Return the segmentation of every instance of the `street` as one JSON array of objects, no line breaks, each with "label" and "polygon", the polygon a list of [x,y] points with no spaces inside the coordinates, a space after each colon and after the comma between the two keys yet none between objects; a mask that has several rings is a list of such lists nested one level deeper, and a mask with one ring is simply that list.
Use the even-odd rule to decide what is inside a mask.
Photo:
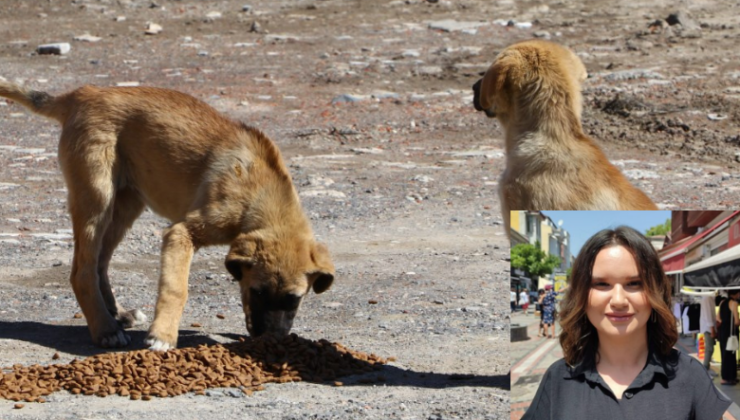
[{"label": "street", "polygon": [[[538,331],[539,315],[535,316],[532,310],[527,316],[521,311],[515,311],[511,317],[511,325],[527,326],[527,340],[512,342],[510,351],[512,368],[511,375],[511,420],[518,420],[522,418],[534,398],[543,375],[551,364],[563,357],[562,350],[557,339],[550,339],[538,337]],[[740,419],[740,386],[721,386],[719,375],[720,363],[712,363],[711,368],[718,375],[713,378],[714,385],[726,396],[734,402],[724,416],[724,420],[735,420]],[[694,357],[697,357],[697,347],[693,338],[689,336],[680,338],[675,348]],[[556,335],[560,332],[560,326],[556,324]]]}]

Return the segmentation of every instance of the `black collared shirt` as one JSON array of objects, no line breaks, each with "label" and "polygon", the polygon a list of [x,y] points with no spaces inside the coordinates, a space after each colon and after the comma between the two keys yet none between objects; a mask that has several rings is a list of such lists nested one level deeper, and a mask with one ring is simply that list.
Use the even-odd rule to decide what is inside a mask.
[{"label": "black collared shirt", "polygon": [[594,367],[577,366],[570,369],[563,359],[552,364],[545,374],[534,398],[522,420],[579,420],[584,419],[617,420],[720,420],[732,401],[720,394],[713,384],[705,368],[694,358],[673,349],[670,355],[664,359],[651,352],[644,368],[622,395],[622,399],[618,400]]}]

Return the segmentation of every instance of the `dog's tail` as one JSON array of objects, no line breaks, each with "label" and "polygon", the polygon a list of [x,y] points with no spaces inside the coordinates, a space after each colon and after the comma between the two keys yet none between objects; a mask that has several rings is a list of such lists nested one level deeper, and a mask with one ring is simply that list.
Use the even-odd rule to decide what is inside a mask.
[{"label": "dog's tail", "polygon": [[60,104],[58,98],[41,91],[31,90],[15,84],[6,81],[0,77],[0,96],[10,99],[28,108],[34,112],[47,117],[63,122],[66,118],[65,107]]}]

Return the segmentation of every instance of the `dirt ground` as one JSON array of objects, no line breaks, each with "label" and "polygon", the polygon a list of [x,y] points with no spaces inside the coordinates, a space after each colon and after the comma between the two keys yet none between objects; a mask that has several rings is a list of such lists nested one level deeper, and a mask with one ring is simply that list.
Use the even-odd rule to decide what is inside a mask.
[{"label": "dirt ground", "polygon": [[[259,127],[280,146],[318,238],[330,246],[337,268],[337,279],[330,292],[306,298],[292,330],[305,338],[335,340],[353,349],[398,358],[382,371],[385,381],[368,384],[360,377],[345,378],[343,387],[303,383],[271,385],[250,397],[215,389],[210,395],[134,401],[121,397],[84,397],[58,391],[44,404],[29,404],[17,411],[11,401],[0,402],[0,418],[107,419],[131,418],[362,419],[503,419],[509,417],[508,247],[501,224],[496,187],[503,166],[502,133],[496,122],[473,110],[471,87],[503,46],[538,35],[568,45],[580,55],[592,76],[584,84],[584,125],[625,173],[663,208],[729,208],[739,204],[740,64],[736,45],[740,36],[740,18],[726,11],[738,5],[730,1],[669,2],[649,0],[631,3],[562,1],[548,5],[527,1],[374,1],[3,0],[0,4],[0,76],[57,94],[84,84],[111,86],[134,83],[178,89],[201,99],[231,117]],[[57,124],[0,101],[0,365],[49,363],[57,351],[63,363],[103,351],[92,346],[83,320],[72,317],[79,310],[68,282],[73,247],[65,191],[56,158]],[[180,346],[231,341],[246,332],[237,289],[222,266],[226,248],[216,247],[199,251],[190,274],[190,296],[181,325]],[[139,220],[115,254],[110,275],[119,301],[153,316],[161,232],[168,222],[147,211]],[[72,51],[62,56],[35,54],[37,45],[68,41]],[[146,324],[131,331],[134,349],[143,347]],[[653,23],[678,11],[680,24]],[[163,26],[160,34],[145,35],[149,21]],[[87,34],[100,40],[74,40]]]}]

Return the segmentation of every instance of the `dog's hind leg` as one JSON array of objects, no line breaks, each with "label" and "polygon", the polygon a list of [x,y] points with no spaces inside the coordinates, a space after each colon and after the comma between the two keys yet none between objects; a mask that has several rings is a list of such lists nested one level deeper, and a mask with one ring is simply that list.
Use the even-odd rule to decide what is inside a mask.
[{"label": "dog's hind leg", "polygon": [[114,193],[115,136],[102,133],[81,132],[65,127],[59,146],[59,154],[60,164],[67,184],[69,209],[72,221],[74,238],[74,254],[70,280],[77,300],[84,314],[94,343],[103,347],[120,347],[128,345],[130,340],[116,320],[109,312],[101,292],[98,271],[98,264],[104,235],[113,215]]},{"label": "dog's hind leg", "polygon": [[128,328],[146,321],[146,316],[137,309],[128,311],[118,304],[111,290],[108,272],[109,264],[115,249],[134,222],[138,218],[145,206],[138,193],[131,188],[124,188],[116,191],[114,201],[112,219],[105,232],[98,262],[98,271],[100,290],[108,311],[119,323],[124,328]]}]

